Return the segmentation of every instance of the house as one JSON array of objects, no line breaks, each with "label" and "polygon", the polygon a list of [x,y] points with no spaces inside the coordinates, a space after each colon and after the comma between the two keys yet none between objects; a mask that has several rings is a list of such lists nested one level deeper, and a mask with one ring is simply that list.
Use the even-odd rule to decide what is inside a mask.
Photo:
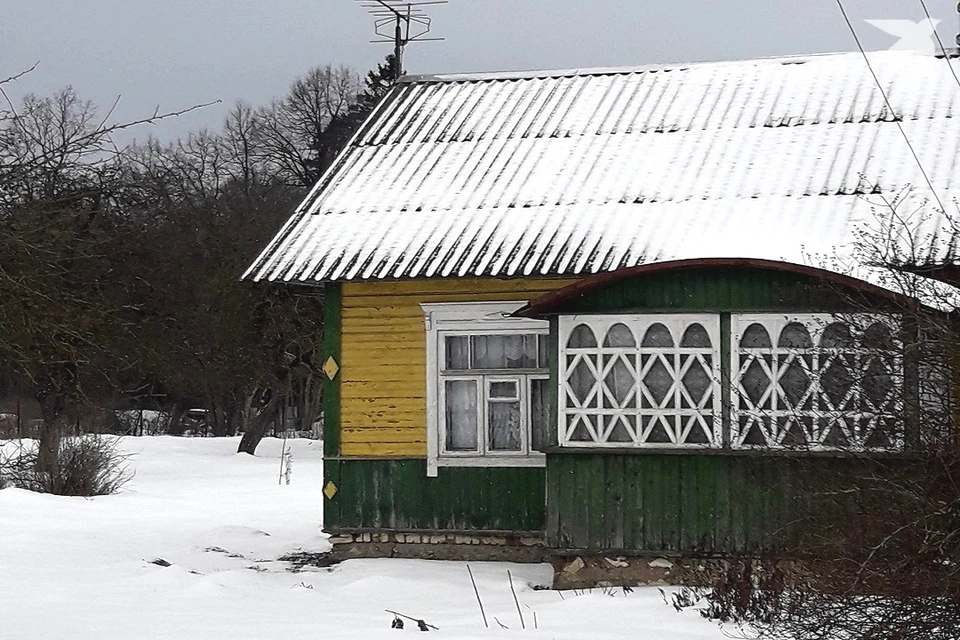
[{"label": "house", "polygon": [[326,299],[324,524],[339,556],[402,555],[443,558],[544,558],[611,558],[611,566],[628,566],[634,557],[714,556],[776,548],[794,538],[803,507],[793,497],[813,480],[837,476],[861,459],[910,452],[922,376],[904,346],[916,343],[925,304],[890,285],[864,252],[879,232],[883,251],[913,250],[925,262],[950,253],[946,223],[929,203],[960,194],[960,90],[945,59],[905,51],[870,54],[889,105],[859,53],[634,68],[405,77],[395,86],[245,276],[252,280],[321,285]]}]

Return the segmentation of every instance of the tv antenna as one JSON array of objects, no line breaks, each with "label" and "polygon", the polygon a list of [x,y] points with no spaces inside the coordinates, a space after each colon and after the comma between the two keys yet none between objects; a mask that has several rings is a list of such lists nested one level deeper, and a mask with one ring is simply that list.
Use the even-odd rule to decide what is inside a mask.
[{"label": "tv antenna", "polygon": [[[431,30],[431,19],[424,11],[423,6],[448,4],[446,0],[355,0],[375,18],[374,30],[379,39],[369,41],[376,43],[386,42],[394,44],[393,65],[394,79],[399,78],[402,74],[402,59],[405,46],[412,41],[439,41],[445,39],[441,37],[427,37]],[[393,34],[389,33],[392,26]]]}]

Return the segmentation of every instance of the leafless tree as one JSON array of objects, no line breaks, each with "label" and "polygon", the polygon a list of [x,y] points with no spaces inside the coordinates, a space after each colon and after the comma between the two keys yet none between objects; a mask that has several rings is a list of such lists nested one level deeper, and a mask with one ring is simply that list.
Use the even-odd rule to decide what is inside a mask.
[{"label": "leafless tree", "polygon": [[305,75],[294,82],[284,97],[273,101],[270,106],[257,110],[256,117],[259,126],[254,127],[257,152],[260,160],[271,169],[271,173],[288,184],[309,187],[313,185],[331,163],[344,142],[337,122],[349,114],[361,89],[360,77],[349,68],[328,66],[312,68]]},{"label": "leafless tree", "polygon": [[111,120],[112,110],[102,117],[91,103],[81,100],[70,87],[44,99],[30,94],[18,105],[9,98],[6,88],[24,74],[0,81],[0,98],[5,106],[0,111],[0,295],[0,326],[0,370],[9,381],[28,389],[40,402],[44,416],[37,467],[52,477],[57,473],[59,438],[94,388],[127,369],[133,306],[117,292],[123,290],[122,268],[112,252],[123,233],[115,195],[121,170],[121,151],[113,142],[113,133],[139,124],[153,122],[191,110],[155,114],[135,122],[116,123]]}]

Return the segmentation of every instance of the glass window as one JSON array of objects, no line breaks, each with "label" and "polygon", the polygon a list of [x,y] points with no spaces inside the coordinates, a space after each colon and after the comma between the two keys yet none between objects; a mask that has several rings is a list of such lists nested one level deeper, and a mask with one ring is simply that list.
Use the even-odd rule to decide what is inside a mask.
[{"label": "glass window", "polygon": [[[811,314],[793,317],[772,314],[758,315],[743,314],[732,318],[733,343],[740,346],[733,352],[732,447],[874,450],[896,450],[902,448],[903,440],[899,421],[902,360],[892,327],[893,317],[879,321],[875,316],[852,314],[848,317]],[[778,336],[776,348],[771,345],[769,335]]]},{"label": "glass window", "polygon": [[530,378],[530,416],[531,450],[540,450],[547,444],[551,427],[549,420],[550,412],[548,402],[549,395],[548,388],[548,378]]},{"label": "glass window", "polygon": [[445,341],[445,357],[444,368],[447,370],[466,370],[470,368],[469,357],[469,340],[468,336],[448,336]]},{"label": "glass window", "polygon": [[[719,376],[719,315],[626,315],[560,317],[560,343],[566,345],[560,352],[561,412],[559,442],[571,446],[665,447],[721,447]],[[602,346],[598,346],[596,336],[603,336]]]},{"label": "glass window", "polygon": [[445,450],[458,452],[478,450],[477,425],[478,414],[477,409],[477,383],[473,380],[447,380],[445,384]]},{"label": "glass window", "polygon": [[546,369],[548,336],[541,332],[484,333],[474,332],[441,333],[442,359],[439,375],[444,386],[441,454],[462,455],[528,455],[535,453],[533,431],[538,428],[537,445],[541,446],[547,432]]}]

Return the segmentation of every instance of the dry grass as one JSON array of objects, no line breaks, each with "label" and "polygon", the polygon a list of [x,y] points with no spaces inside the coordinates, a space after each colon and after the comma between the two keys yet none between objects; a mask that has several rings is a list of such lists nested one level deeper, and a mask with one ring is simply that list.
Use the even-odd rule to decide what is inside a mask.
[{"label": "dry grass", "polygon": [[52,477],[48,474],[37,472],[37,450],[32,442],[19,446],[12,452],[0,457],[0,487],[10,486],[37,492],[71,496],[96,496],[114,494],[134,476],[128,464],[129,456],[118,450],[118,439],[109,436],[93,435],[76,436],[62,439],[59,451],[59,472]]}]

